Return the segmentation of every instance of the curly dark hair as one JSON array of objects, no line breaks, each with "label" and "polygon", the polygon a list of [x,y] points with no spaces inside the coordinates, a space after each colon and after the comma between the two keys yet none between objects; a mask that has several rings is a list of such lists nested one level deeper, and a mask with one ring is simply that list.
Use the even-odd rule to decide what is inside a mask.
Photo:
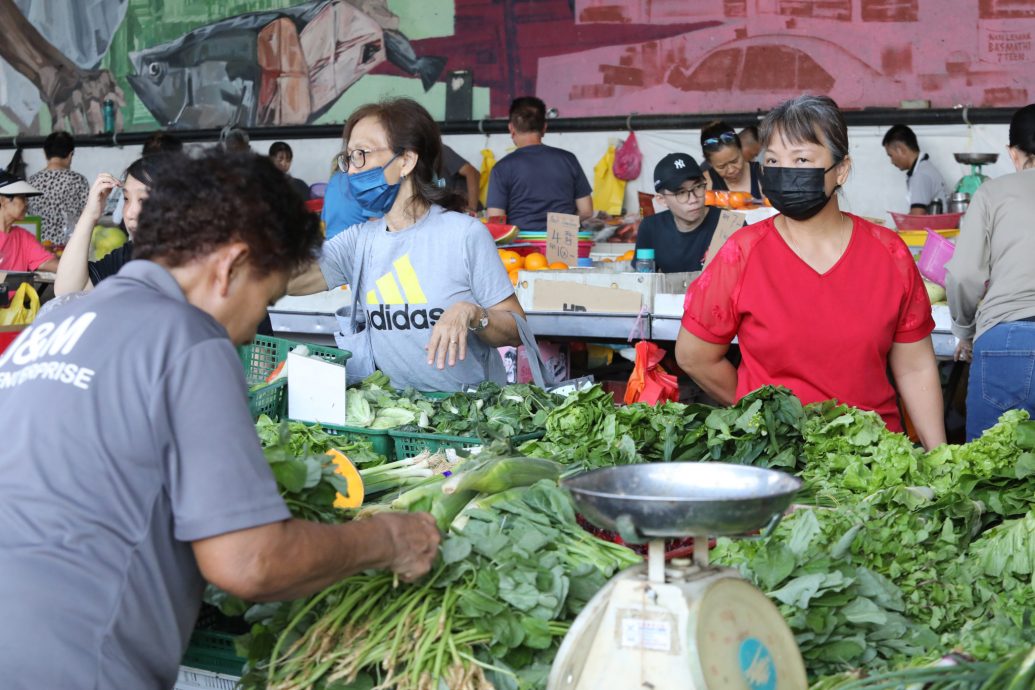
[{"label": "curly dark hair", "polygon": [[251,265],[263,276],[279,271],[291,274],[314,260],[318,255],[323,240],[318,217],[305,209],[303,200],[268,158],[251,153],[210,152],[196,159],[185,156],[155,156],[150,193],[142,207],[134,240],[134,258],[154,260],[171,267],[182,266],[234,240],[248,244]]},{"label": "curly dark hair", "polygon": [[361,106],[351,114],[344,127],[343,139],[347,147],[352,131],[357,123],[367,117],[375,117],[385,130],[389,146],[397,155],[409,150],[417,154],[417,164],[409,176],[412,183],[413,195],[411,205],[414,210],[435,204],[453,211],[462,211],[466,206],[466,200],[448,187],[439,187],[437,180],[442,158],[442,146],[440,130],[432,117],[423,106],[410,98],[395,98]]}]

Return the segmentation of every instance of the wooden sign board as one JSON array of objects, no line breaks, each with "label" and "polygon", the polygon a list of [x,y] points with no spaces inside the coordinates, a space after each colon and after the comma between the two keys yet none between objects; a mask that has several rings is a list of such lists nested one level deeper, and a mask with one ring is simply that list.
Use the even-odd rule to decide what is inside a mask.
[{"label": "wooden sign board", "polygon": [[533,311],[638,314],[642,303],[642,295],[638,292],[616,288],[592,286],[576,282],[550,280],[536,283],[533,298]]},{"label": "wooden sign board", "polygon": [[578,216],[569,214],[553,213],[548,213],[547,222],[547,238],[546,255],[548,263],[562,262],[571,267],[576,266],[578,262],[578,235],[580,228],[580,222]]},{"label": "wooden sign board", "polygon": [[727,239],[737,230],[744,226],[745,220],[743,214],[733,211],[722,210],[718,221],[710,244],[705,255],[704,266],[707,266],[719,251]]}]

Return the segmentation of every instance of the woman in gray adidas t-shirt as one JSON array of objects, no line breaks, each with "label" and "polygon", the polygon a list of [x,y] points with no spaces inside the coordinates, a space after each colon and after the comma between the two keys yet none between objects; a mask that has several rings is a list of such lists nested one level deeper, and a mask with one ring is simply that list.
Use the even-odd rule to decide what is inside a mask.
[{"label": "woman in gray adidas t-shirt", "polygon": [[291,282],[289,294],[307,294],[349,284],[357,291],[361,320],[365,322],[376,367],[386,373],[397,388],[412,386],[423,391],[453,391],[489,379],[503,384],[506,375],[496,347],[521,344],[513,314],[524,315],[488,230],[477,220],[454,210],[463,208],[464,200],[437,182],[442,143],[436,123],[422,106],[410,99],[395,99],[359,107],[348,120],[344,130],[345,151],[338,156],[339,169],[348,173],[349,190],[371,220],[346,230],[325,244],[319,265]]}]

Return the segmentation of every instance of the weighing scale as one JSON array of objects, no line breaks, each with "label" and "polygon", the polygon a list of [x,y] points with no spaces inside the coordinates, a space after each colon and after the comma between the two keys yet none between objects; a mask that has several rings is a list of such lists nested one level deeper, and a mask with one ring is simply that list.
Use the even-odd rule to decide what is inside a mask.
[{"label": "weighing scale", "polygon": [[962,164],[971,166],[971,172],[960,179],[955,188],[954,192],[967,193],[971,198],[980,185],[989,178],[983,174],[981,170],[983,165],[995,163],[998,158],[998,154],[992,153],[955,153],[954,157],[956,161]]},{"label": "weighing scale", "polygon": [[[786,473],[748,466],[703,462],[630,465],[592,471],[562,481],[573,497],[578,512],[600,528],[617,531],[626,542],[649,542],[647,562],[618,573],[590,600],[561,643],[548,680],[547,690],[806,690],[808,686],[804,664],[794,638],[776,605],[733,569],[711,566],[708,561],[708,536],[742,536],[765,527],[770,534],[802,483]],[[664,560],[664,538],[694,536],[694,559]]]}]

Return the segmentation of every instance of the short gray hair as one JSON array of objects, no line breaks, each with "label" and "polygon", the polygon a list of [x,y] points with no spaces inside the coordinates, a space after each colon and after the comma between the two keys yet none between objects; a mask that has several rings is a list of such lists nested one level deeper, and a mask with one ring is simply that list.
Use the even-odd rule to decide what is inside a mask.
[{"label": "short gray hair", "polygon": [[760,143],[765,150],[777,132],[787,141],[793,143],[813,143],[826,147],[831,153],[835,164],[839,163],[847,157],[849,153],[847,126],[843,115],[835,101],[826,96],[806,94],[784,102],[777,106],[764,117],[760,124]]}]

